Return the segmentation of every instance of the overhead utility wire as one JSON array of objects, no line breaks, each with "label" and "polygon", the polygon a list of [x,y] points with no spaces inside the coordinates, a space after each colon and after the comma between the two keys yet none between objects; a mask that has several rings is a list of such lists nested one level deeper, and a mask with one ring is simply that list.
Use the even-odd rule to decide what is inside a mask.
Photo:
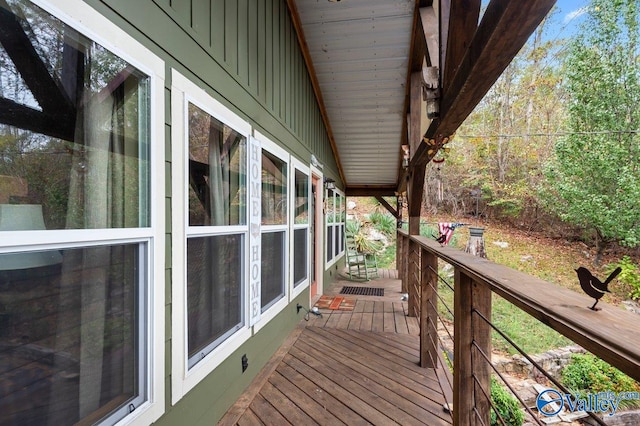
[{"label": "overhead utility wire", "polygon": [[640,133],[640,130],[622,130],[618,131],[612,130],[605,130],[603,131],[568,132],[540,133],[518,134],[495,134],[473,135],[459,135],[460,138],[513,138],[536,137],[551,137],[558,136],[581,135],[596,135],[619,134],[636,134]]}]

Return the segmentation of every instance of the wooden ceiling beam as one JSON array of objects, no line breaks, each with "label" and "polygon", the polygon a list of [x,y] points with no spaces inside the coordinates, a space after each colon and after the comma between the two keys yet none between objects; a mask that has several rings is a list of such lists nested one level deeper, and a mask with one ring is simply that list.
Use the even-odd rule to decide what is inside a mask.
[{"label": "wooden ceiling beam", "polygon": [[[409,169],[424,167],[434,156],[450,135],[454,133],[494,84],[556,2],[556,0],[529,0],[525,2],[518,2],[507,0],[491,0],[482,19],[449,87],[443,95],[440,107],[440,119],[433,120],[415,154],[410,162]],[[404,170],[398,181],[398,193],[406,189],[408,170]],[[425,141],[432,141],[431,145]]]},{"label": "wooden ceiling beam", "polygon": [[439,135],[448,136],[457,129],[494,84],[553,6],[557,0],[529,0],[525,2],[517,2],[509,0],[492,0],[489,4],[480,24],[449,87],[443,95],[440,110],[441,121],[424,135],[430,138]]},{"label": "wooden ceiling beam", "polygon": [[378,202],[384,207],[397,219],[399,219],[399,213],[397,209],[396,209],[387,202],[382,196],[376,195],[375,197]]},{"label": "wooden ceiling beam", "polygon": [[375,197],[380,196],[396,196],[396,186],[347,186],[345,190],[345,195],[348,196],[358,197],[359,196],[371,196]]},{"label": "wooden ceiling beam", "polygon": [[422,31],[424,35],[426,46],[426,54],[427,66],[439,66],[439,24],[438,17],[434,8],[430,6],[428,7],[423,7],[419,9],[420,16],[420,20],[422,24]]},{"label": "wooden ceiling beam", "polygon": [[448,12],[450,17],[448,23],[446,41],[446,45],[441,47],[447,52],[442,59],[446,58],[446,62],[442,63],[441,74],[441,86],[443,93],[447,91],[470,45],[478,26],[478,22],[481,4],[481,0],[448,0],[449,6]]}]

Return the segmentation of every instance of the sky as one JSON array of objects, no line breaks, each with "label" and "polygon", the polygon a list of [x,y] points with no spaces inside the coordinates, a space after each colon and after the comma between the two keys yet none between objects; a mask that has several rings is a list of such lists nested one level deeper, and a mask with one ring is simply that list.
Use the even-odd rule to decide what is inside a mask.
[{"label": "sky", "polygon": [[583,19],[583,16],[586,11],[589,1],[587,0],[557,0],[556,4],[557,12],[552,27],[549,32],[549,37],[554,38],[563,38],[570,37],[576,30],[578,26]]}]

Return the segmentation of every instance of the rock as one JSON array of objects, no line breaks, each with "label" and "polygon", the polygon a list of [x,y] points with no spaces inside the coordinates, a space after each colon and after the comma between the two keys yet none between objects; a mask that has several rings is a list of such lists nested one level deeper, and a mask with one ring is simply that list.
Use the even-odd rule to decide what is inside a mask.
[{"label": "rock", "polygon": [[498,241],[494,241],[493,244],[502,248],[508,248],[509,244],[506,242]]},{"label": "rock", "polygon": [[534,259],[532,255],[524,255],[526,256],[521,256],[520,261],[523,262],[532,261]]},{"label": "rock", "polygon": [[640,314],[640,307],[637,302],[633,301],[623,301],[622,303],[627,310],[637,314]]}]

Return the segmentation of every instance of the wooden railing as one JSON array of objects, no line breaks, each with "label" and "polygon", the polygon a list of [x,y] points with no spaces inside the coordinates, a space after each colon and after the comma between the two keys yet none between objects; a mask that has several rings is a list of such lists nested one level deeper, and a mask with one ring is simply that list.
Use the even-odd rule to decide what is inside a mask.
[{"label": "wooden railing", "polygon": [[453,417],[455,425],[489,424],[490,406],[486,396],[490,394],[491,367],[487,361],[491,356],[491,327],[487,321],[491,319],[492,293],[496,294],[633,378],[640,381],[640,321],[637,315],[603,302],[599,302],[600,312],[587,308],[593,304],[593,300],[584,295],[451,247],[442,247],[435,241],[419,236],[411,236],[399,229],[397,243],[398,249],[397,266],[404,290],[409,293],[409,315],[419,317],[422,367],[442,368],[441,349],[437,338],[438,292],[438,258],[454,267],[453,338]]}]

